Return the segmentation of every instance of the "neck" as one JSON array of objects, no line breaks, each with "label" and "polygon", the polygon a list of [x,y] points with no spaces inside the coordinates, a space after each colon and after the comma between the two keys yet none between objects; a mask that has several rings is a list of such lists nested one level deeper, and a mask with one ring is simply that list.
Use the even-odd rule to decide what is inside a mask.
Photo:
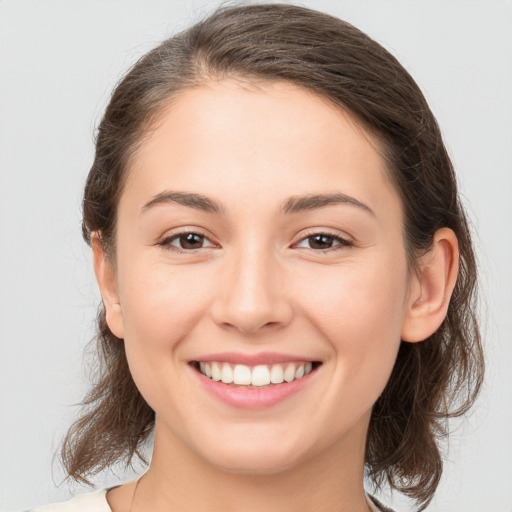
[{"label": "neck", "polygon": [[366,432],[353,432],[339,443],[287,469],[269,474],[250,474],[232,473],[211,465],[174,438],[157,424],[153,457],[150,468],[139,484],[132,505],[132,512],[180,510],[210,512],[219,510],[253,512],[264,510],[268,512],[280,512],[287,510],[325,512],[365,512],[369,510],[363,486],[364,453]]}]

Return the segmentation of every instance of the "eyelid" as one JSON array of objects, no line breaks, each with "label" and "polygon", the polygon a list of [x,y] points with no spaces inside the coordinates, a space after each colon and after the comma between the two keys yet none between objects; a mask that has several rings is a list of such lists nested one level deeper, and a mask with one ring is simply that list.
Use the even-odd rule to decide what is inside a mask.
[{"label": "eyelid", "polygon": [[[221,246],[217,243],[212,241],[212,237],[205,233],[202,229],[194,227],[187,228],[185,227],[165,235],[155,244],[168,250],[179,253],[194,253],[203,250],[209,250]],[[291,244],[291,248],[299,248],[308,250],[317,253],[325,253],[342,249],[346,249],[354,246],[354,242],[347,236],[334,232],[329,229],[316,228],[312,228],[300,234],[300,238]],[[194,249],[185,249],[171,244],[182,236],[192,234],[202,237],[208,244],[208,245]],[[330,237],[337,242],[334,246],[321,249],[317,249],[310,247],[300,247],[300,244],[309,238],[320,235]]]},{"label": "eyelid", "polygon": [[332,238],[339,243],[337,245],[323,249],[318,249],[303,247],[299,247],[313,251],[317,253],[325,253],[330,251],[349,248],[354,246],[354,242],[347,236],[344,236],[338,233],[333,232],[328,229],[316,228],[318,229],[313,228],[305,233],[302,233],[300,237],[297,241],[292,244],[292,247],[298,247],[301,242],[305,241],[309,238],[320,235],[324,235]]},{"label": "eyelid", "polygon": [[[218,244],[212,241],[210,236],[208,235],[201,229],[190,227],[192,228],[180,228],[176,231],[165,235],[155,244],[168,250],[179,253],[194,253],[201,250],[210,249],[220,246]],[[195,249],[184,249],[170,243],[176,240],[178,240],[181,236],[189,234],[198,235],[208,242],[209,245]]]}]

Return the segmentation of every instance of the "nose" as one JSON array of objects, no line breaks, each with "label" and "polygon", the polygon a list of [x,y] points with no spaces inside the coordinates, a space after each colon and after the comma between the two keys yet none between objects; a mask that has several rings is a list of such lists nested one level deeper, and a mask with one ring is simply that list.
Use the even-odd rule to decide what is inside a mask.
[{"label": "nose", "polygon": [[292,304],[287,295],[283,280],[284,275],[283,270],[269,250],[247,248],[225,260],[223,270],[219,275],[219,284],[216,296],[211,309],[213,321],[224,328],[234,329],[245,334],[255,334],[263,330],[283,328],[291,321],[293,314]]}]

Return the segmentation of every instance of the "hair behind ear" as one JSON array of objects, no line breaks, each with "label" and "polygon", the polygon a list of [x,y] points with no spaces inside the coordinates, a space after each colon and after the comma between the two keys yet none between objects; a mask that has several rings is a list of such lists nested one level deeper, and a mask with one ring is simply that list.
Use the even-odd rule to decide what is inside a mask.
[{"label": "hair behind ear", "polygon": [[110,330],[106,321],[104,309],[101,305],[97,315],[98,338],[90,343],[97,342],[97,346],[92,352],[95,357],[94,365],[93,386],[82,402],[83,409],[79,417],[70,428],[61,445],[60,458],[69,478],[91,485],[88,477],[110,467],[123,459],[128,467],[136,454],[143,463],[147,463],[141,452],[141,448],[153,430],[155,418],[154,412],[146,402],[135,385],[128,367],[123,340],[116,337]]}]

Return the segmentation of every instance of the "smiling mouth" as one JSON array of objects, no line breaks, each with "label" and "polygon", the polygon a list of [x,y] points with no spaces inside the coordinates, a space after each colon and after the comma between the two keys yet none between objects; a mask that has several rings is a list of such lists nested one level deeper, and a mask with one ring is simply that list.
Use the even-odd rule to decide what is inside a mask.
[{"label": "smiling mouth", "polygon": [[242,386],[248,388],[260,388],[266,386],[278,385],[284,383],[289,383],[304,377],[316,369],[321,363],[316,361],[302,362],[292,362],[280,364],[250,366],[241,364],[232,364],[225,362],[216,362],[218,361],[205,362],[193,361],[192,366],[203,375],[211,380],[234,386]]}]

